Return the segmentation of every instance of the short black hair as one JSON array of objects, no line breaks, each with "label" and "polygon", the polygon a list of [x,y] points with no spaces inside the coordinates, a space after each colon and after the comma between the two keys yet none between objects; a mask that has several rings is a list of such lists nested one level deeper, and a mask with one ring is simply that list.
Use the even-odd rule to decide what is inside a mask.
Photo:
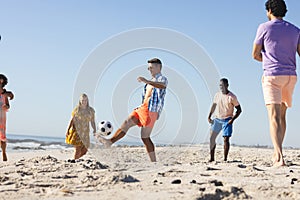
[{"label": "short black hair", "polygon": [[161,60],[157,58],[153,58],[147,61],[149,63],[162,64]]},{"label": "short black hair", "polygon": [[8,80],[6,76],[2,74],[0,74],[0,79],[3,79],[2,87],[4,87],[6,84],[7,86]]},{"label": "short black hair", "polygon": [[223,78],[219,80],[221,81],[219,82],[222,82],[226,85],[228,86],[229,84],[228,79],[224,78]]},{"label": "short black hair", "polygon": [[265,4],[266,9],[267,11],[271,10],[271,13],[276,17],[284,17],[287,12],[287,7],[284,0],[268,0]]}]

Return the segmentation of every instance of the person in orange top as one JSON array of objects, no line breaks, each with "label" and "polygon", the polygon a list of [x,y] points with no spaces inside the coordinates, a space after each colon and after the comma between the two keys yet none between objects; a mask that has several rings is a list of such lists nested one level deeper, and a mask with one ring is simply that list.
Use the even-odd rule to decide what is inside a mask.
[{"label": "person in orange top", "polygon": [[[227,78],[222,78],[220,81],[220,92],[216,93],[213,103],[211,107],[210,112],[208,117],[208,121],[211,125],[210,140],[210,157],[211,157],[209,161],[211,162],[215,160],[215,155],[216,141],[215,143],[216,138],[222,129],[224,141],[224,161],[227,161],[230,145],[229,140],[232,135],[232,127],[233,123],[239,116],[242,111],[239,103],[236,96],[232,92],[228,90],[229,84]],[[211,119],[212,115],[216,111],[216,119]],[[237,113],[233,114],[235,108]]]},{"label": "person in orange top", "polygon": [[6,91],[6,89],[4,87],[7,85],[8,81],[6,76],[2,74],[0,74],[0,139],[1,143],[2,155],[3,161],[7,161],[6,146],[7,139],[6,138],[6,112],[9,110],[10,106],[8,98],[9,97],[11,101],[14,97],[14,94],[10,91]]}]

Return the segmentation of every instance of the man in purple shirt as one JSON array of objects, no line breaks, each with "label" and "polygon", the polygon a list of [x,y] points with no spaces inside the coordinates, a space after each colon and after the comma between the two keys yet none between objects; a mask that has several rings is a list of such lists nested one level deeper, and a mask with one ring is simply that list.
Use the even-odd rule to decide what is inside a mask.
[{"label": "man in purple shirt", "polygon": [[265,103],[268,111],[271,138],[274,147],[273,166],[284,166],[285,164],[282,152],[282,145],[286,130],[286,112],[287,108],[292,106],[292,95],[297,80],[296,67],[296,51],[300,57],[300,29],[287,21],[283,20],[287,10],[284,0],[268,0],[265,4],[269,21],[261,24],[258,28],[254,43],[252,55],[254,59],[263,63],[263,70],[262,85]]}]

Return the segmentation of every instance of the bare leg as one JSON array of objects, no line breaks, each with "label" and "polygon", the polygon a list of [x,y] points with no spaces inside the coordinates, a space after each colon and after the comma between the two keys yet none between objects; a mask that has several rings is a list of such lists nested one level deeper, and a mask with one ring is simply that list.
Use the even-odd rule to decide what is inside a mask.
[{"label": "bare leg", "polygon": [[154,150],[153,152],[149,152],[148,154],[151,162],[156,162],[157,160],[156,159],[156,155]]},{"label": "bare leg", "polygon": [[132,116],[131,116],[126,120],[125,120],[121,126],[121,128],[117,130],[113,136],[110,140],[111,144],[112,144],[116,142],[125,136],[127,131],[133,126],[137,125],[138,123],[138,119]]},{"label": "bare leg", "polygon": [[287,108],[285,104],[283,102],[281,105],[281,136],[280,141],[282,146],[283,143],[286,131],[286,114]]},{"label": "bare leg", "polygon": [[[281,134],[280,143],[282,147],[283,143],[286,131],[286,114],[287,108],[285,104],[283,102],[281,105],[281,121],[280,119],[281,127]],[[278,154],[276,152],[274,148],[274,152],[272,160],[274,164],[277,160],[278,160],[276,155]]]},{"label": "bare leg", "polygon": [[2,153],[3,161],[7,161],[6,148],[6,142],[2,141],[1,140],[1,145]]},{"label": "bare leg", "polygon": [[142,140],[145,145],[146,149],[148,153],[151,152],[153,152],[155,149],[154,145],[151,139],[149,138],[142,138]]},{"label": "bare leg", "polygon": [[84,156],[87,152],[89,150],[84,146],[81,147],[81,152],[80,157]]},{"label": "bare leg", "polygon": [[284,166],[285,164],[283,157],[282,150],[282,143],[284,136],[284,134],[282,134],[281,117],[281,105],[279,104],[268,104],[267,107],[269,119],[270,133],[272,141],[274,148],[274,166]]},{"label": "bare leg", "polygon": [[156,162],[155,149],[154,145],[151,139],[149,138],[142,138],[142,140],[144,144],[146,147],[146,149],[150,158],[151,162]]},{"label": "bare leg", "polygon": [[230,147],[230,142],[229,141],[230,137],[224,137],[224,161],[227,161],[227,159]]},{"label": "bare leg", "polygon": [[121,130],[123,129],[118,129],[110,140],[112,144],[116,142],[125,136],[127,134],[123,131]]},{"label": "bare leg", "polygon": [[75,146],[75,150],[74,157],[75,160],[80,158],[81,156],[81,151],[82,147],[80,146]]},{"label": "bare leg", "polygon": [[141,134],[142,140],[146,148],[148,154],[151,161],[152,162],[156,162],[155,147],[150,137],[152,131],[152,127],[142,127],[141,132]]},{"label": "bare leg", "polygon": [[101,137],[98,138],[100,142],[104,144],[105,147],[110,147],[111,145],[119,140],[125,136],[127,131],[133,126],[137,125],[139,120],[132,116],[131,116],[126,120],[124,121],[120,128],[116,131],[111,139],[108,139]]},{"label": "bare leg", "polygon": [[218,133],[211,131],[210,134],[210,158],[209,162],[213,162],[215,159],[215,153],[216,143],[215,141],[218,134]]}]

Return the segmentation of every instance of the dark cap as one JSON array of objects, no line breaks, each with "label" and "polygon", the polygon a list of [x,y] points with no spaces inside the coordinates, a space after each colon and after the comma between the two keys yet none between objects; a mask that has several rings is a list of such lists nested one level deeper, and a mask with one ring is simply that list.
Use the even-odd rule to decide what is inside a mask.
[{"label": "dark cap", "polygon": [[157,58],[153,58],[153,59],[148,60],[148,64],[149,63],[162,64],[161,60]]}]

